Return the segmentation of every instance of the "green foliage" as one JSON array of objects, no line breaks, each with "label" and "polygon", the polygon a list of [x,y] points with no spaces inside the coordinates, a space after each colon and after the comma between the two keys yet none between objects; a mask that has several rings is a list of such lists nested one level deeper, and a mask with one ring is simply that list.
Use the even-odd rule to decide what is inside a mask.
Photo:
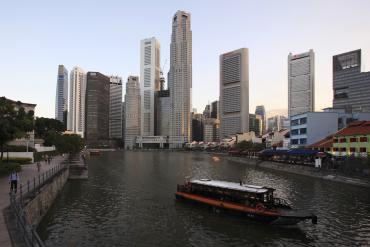
[{"label": "green foliage", "polygon": [[266,147],[264,143],[254,143],[246,141],[242,141],[236,144],[235,143],[235,148],[240,149],[238,150],[255,151],[260,151],[266,148]]},{"label": "green foliage", "polygon": [[14,170],[18,172],[22,171],[21,170],[21,165],[16,163],[1,163],[0,161],[0,176],[4,176],[10,174],[10,172]]},{"label": "green foliage", "polygon": [[50,156],[55,156],[60,153],[57,151],[46,151],[44,152],[35,152],[34,155],[34,161],[36,162],[45,160],[44,159],[45,155]]},{"label": "green foliage", "polygon": [[62,153],[66,153],[75,154],[81,151],[84,147],[84,140],[82,139],[80,135],[74,134],[70,134],[72,135],[62,135],[61,138],[58,139],[55,145],[57,150]]},{"label": "green foliage", "polygon": [[[27,147],[25,146],[19,146],[7,145],[4,151],[15,152],[25,152],[27,151]],[[35,150],[35,149],[29,146],[28,149],[29,152],[34,152]]]},{"label": "green foliage", "polygon": [[[3,157],[3,153],[5,144],[10,141],[17,138],[25,137],[28,132],[33,130],[33,120],[34,112],[30,111],[26,113],[23,107],[19,107],[20,104],[12,102],[4,97],[0,97],[0,144],[1,158]],[[15,105],[18,105],[17,110],[15,109]]]},{"label": "green foliage", "polygon": [[30,164],[32,162],[32,158],[18,157],[13,157],[5,158],[5,156],[2,162],[5,163],[9,161],[9,163],[28,164]]},{"label": "green foliage", "polygon": [[49,118],[45,118],[41,117],[42,118],[36,118],[35,123],[35,133],[36,137],[43,138],[45,138],[48,134],[50,132],[61,132],[65,131],[64,125],[61,121],[54,119]]}]

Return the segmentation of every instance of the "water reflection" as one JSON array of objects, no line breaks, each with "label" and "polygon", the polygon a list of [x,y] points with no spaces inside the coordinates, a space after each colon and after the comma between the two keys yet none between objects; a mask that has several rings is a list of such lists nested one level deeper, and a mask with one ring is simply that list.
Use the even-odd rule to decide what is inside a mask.
[{"label": "water reflection", "polygon": [[[230,162],[223,158],[216,160],[209,155],[194,153],[150,152],[116,152],[106,153],[99,157],[93,157],[89,164],[89,181],[70,181],[39,227],[40,234],[48,246],[175,246],[247,246],[276,246],[297,245],[306,246],[329,245],[370,245],[370,197],[367,189],[344,185],[293,175],[256,169],[236,162]],[[179,203],[174,200],[175,185],[183,182],[185,177],[221,179],[231,181],[242,179],[247,183],[269,186],[276,189],[276,195],[285,199],[293,204],[295,208],[309,209],[315,212],[319,218],[318,226],[307,222],[292,228],[273,227],[244,219],[214,213],[210,210],[185,203]]]}]

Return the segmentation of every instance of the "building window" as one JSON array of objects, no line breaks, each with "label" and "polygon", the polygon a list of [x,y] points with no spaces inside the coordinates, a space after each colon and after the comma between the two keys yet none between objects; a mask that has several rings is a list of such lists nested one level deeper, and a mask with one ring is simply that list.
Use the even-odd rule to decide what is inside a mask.
[{"label": "building window", "polygon": [[336,148],[335,146],[333,149],[334,152],[337,152],[338,150],[337,146]]},{"label": "building window", "polygon": [[352,153],[356,152],[356,148],[352,147],[350,147],[350,152]]},{"label": "building window", "polygon": [[331,150],[331,148],[329,147],[327,148],[325,148],[326,153],[327,152],[330,152]]},{"label": "building window", "polygon": [[345,143],[346,142],[346,138],[340,138],[339,142],[340,140],[340,143]]},{"label": "building window", "polygon": [[366,147],[360,147],[360,152],[362,153],[366,153],[367,151]]},{"label": "building window", "polygon": [[297,145],[298,143],[298,139],[291,139],[291,144],[293,145]]},{"label": "building window", "polygon": [[297,119],[291,121],[291,126],[299,125],[299,120]]},{"label": "building window", "polygon": [[350,142],[357,142],[357,138],[352,137],[351,139],[350,137]]},{"label": "building window", "polygon": [[368,141],[367,137],[360,137],[360,142],[367,142]]},{"label": "building window", "polygon": [[300,124],[306,124],[307,122],[307,117],[302,118],[300,120]]},{"label": "building window", "polygon": [[307,133],[307,129],[305,128],[301,128],[300,130],[300,134],[306,134]]},{"label": "building window", "polygon": [[338,143],[338,139],[333,139],[333,143]]},{"label": "building window", "polygon": [[300,140],[300,144],[305,145],[307,143],[307,139],[305,138],[301,138]]},{"label": "building window", "polygon": [[340,148],[341,153],[342,152],[346,152],[346,148],[345,147],[341,147],[343,148]]},{"label": "building window", "polygon": [[294,135],[298,135],[299,133],[298,134],[298,129],[294,129],[290,131],[292,132],[289,134]]}]

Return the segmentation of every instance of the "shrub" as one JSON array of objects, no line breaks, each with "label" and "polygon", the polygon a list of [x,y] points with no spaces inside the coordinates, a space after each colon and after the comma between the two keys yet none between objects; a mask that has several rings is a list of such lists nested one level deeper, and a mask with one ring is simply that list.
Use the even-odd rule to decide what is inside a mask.
[{"label": "shrub", "polygon": [[0,176],[2,176],[10,174],[10,173],[13,169],[17,171],[18,172],[22,171],[21,170],[21,165],[16,163],[9,163],[1,162],[0,160]]},{"label": "shrub", "polygon": [[[19,146],[9,145],[11,146],[7,146],[5,149],[5,151],[14,152],[25,152],[27,151],[27,147],[25,146]],[[34,152],[35,150],[34,148],[30,147],[28,147],[28,151],[30,152]]]},{"label": "shrub", "polygon": [[32,163],[32,158],[15,157],[10,157],[8,158],[4,157],[2,162],[6,164],[8,160],[11,163],[25,164],[29,164]]},{"label": "shrub", "polygon": [[43,161],[43,157],[44,155],[48,155],[49,157],[51,156],[55,156],[59,154],[58,151],[54,150],[54,151],[37,152],[34,153],[34,160],[35,162],[42,161]]}]

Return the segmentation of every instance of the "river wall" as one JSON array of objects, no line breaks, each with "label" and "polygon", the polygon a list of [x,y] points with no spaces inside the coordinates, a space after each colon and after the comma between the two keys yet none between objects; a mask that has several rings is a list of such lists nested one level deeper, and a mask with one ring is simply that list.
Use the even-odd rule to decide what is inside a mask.
[{"label": "river wall", "polygon": [[31,225],[37,226],[41,220],[48,211],[50,207],[53,203],[55,199],[66,183],[68,179],[69,175],[69,169],[64,169],[61,173],[54,177],[52,180],[45,184],[40,188],[35,196],[24,203],[24,210],[26,217],[28,221]]},{"label": "river wall", "polygon": [[282,163],[267,161],[263,161],[256,159],[237,157],[231,157],[225,156],[225,159],[236,162],[242,163],[247,165],[265,169],[272,170],[294,174],[312,177],[330,181],[348,184],[370,188],[370,180],[368,179],[356,178],[352,177],[342,176],[331,171],[323,170],[319,168],[310,167],[308,166],[294,165],[286,163]]}]

